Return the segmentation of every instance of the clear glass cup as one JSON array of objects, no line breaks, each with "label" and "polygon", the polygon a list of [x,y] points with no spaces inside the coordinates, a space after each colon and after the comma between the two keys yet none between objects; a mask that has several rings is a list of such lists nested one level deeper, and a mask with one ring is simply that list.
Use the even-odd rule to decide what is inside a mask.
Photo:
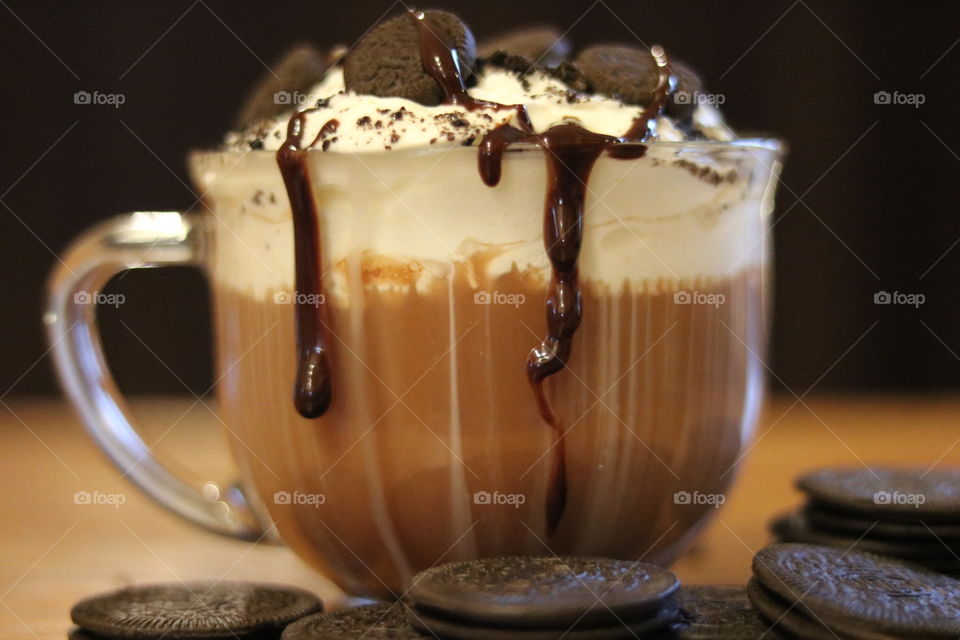
[{"label": "clear glass cup", "polygon": [[[273,152],[194,152],[189,165],[205,210],[191,213],[140,212],[108,220],[77,239],[50,280],[46,320],[61,382],[96,440],[131,479],[171,510],[216,532],[256,540],[274,523],[283,542],[352,595],[378,597],[400,593],[412,574],[442,561],[505,554],[587,554],[670,563],[722,502],[757,416],[762,390],[769,257],[768,222],[782,154],[776,140],[744,140],[735,142],[654,143],[640,159],[599,158],[589,181],[580,263],[584,314],[567,368],[546,381],[546,395],[563,429],[568,486],[566,508],[555,532],[550,533],[544,509],[557,438],[540,416],[525,374],[525,358],[545,332],[544,297],[550,271],[543,244],[544,152],[533,146],[512,148],[505,156],[501,183],[491,189],[478,178],[476,148],[454,147],[358,154],[310,152],[309,169],[318,208],[325,290],[319,297],[294,290],[293,233],[289,206]],[[210,278],[214,309],[219,404],[241,479],[235,490],[203,491],[176,477],[151,456],[105,365],[95,321],[95,306],[77,300],[78,293],[95,291],[124,269],[185,264],[200,267]],[[335,398],[327,414],[311,421],[297,414],[292,399],[295,363],[294,309],[295,304],[326,305]]]}]

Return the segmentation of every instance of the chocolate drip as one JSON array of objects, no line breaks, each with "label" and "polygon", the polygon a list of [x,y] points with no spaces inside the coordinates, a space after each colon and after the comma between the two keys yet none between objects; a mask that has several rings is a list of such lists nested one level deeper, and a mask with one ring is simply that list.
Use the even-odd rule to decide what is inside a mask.
[{"label": "chocolate drip", "polygon": [[422,11],[408,10],[408,14],[417,27],[421,62],[423,68],[440,86],[444,93],[444,103],[462,105],[468,108],[476,108],[475,101],[468,93],[465,87],[455,42],[446,30],[428,17]]},{"label": "chocolate drip", "polygon": [[447,33],[421,12],[409,11],[418,28],[421,61],[424,69],[443,89],[446,103],[458,105],[470,111],[479,108],[516,109],[519,127],[504,124],[486,133],[479,146],[478,169],[482,180],[490,187],[500,182],[503,153],[514,143],[534,143],[544,150],[547,164],[547,189],[544,214],[544,245],[553,270],[546,302],[547,336],[528,355],[526,369],[541,416],[554,433],[553,453],[546,505],[547,534],[553,536],[564,512],[567,498],[564,430],[545,397],[543,381],[564,368],[571,354],[573,337],[582,319],[582,303],[578,280],[578,260],[582,239],[587,185],[594,163],[605,150],[617,158],[639,158],[647,151],[644,143],[654,135],[655,123],[677,81],[670,71],[666,55],[659,45],[650,49],[659,69],[658,85],[651,101],[634,120],[629,130],[619,137],[594,133],[573,122],[560,123],[541,134],[536,133],[523,105],[505,105],[476,100],[468,94],[462,77],[455,44]]},{"label": "chocolate drip", "polygon": [[277,153],[277,160],[290,202],[294,229],[296,288],[294,297],[296,326],[298,366],[294,391],[294,403],[299,413],[307,418],[318,418],[328,409],[332,398],[332,389],[329,359],[325,344],[325,308],[316,301],[321,300],[322,288],[320,268],[321,253],[316,204],[310,182],[308,163],[308,149],[324,136],[335,132],[339,124],[335,119],[327,122],[311,145],[306,148],[302,147],[306,111],[295,113],[288,124],[287,138]]},{"label": "chocolate drip", "polygon": [[544,215],[544,246],[552,267],[552,275],[547,294],[546,307],[547,334],[540,346],[531,350],[527,360],[527,374],[535,393],[540,414],[554,432],[554,454],[547,500],[547,518],[548,534],[553,534],[565,510],[567,485],[566,480],[564,430],[547,401],[543,386],[544,380],[564,368],[571,354],[573,337],[582,319],[582,303],[578,280],[578,260],[582,239],[587,182],[594,163],[600,155],[615,139],[609,136],[593,133],[572,122],[553,126],[539,137],[539,144],[545,151],[548,185]]},{"label": "chocolate drip", "polygon": [[441,88],[444,94],[444,103],[460,106],[469,111],[484,108],[496,110],[516,110],[518,122],[524,131],[532,131],[532,125],[524,105],[516,104],[510,105],[476,99],[469,94],[465,86],[458,57],[456,44],[449,33],[422,11],[408,10],[408,14],[417,27],[421,62],[424,70]]},{"label": "chocolate drip", "polygon": [[508,124],[504,124],[487,133],[480,142],[478,156],[478,168],[481,178],[486,185],[492,187],[499,184],[502,171],[502,156],[506,149],[512,144],[519,142],[530,142],[534,136]]},{"label": "chocolate drip", "polygon": [[[654,91],[651,101],[633,121],[629,130],[625,132],[618,142],[645,142],[653,135],[656,120],[662,113],[668,97],[674,90],[676,86],[676,78],[671,72],[666,54],[660,45],[654,45],[651,49],[651,54],[654,58],[658,68],[658,84]],[[628,155],[622,155],[618,152],[629,151],[628,147],[611,148],[611,154],[615,157],[636,157]]]},{"label": "chocolate drip", "polygon": [[543,149],[547,167],[547,192],[545,201],[543,234],[545,250],[551,263],[552,275],[547,293],[546,308],[547,334],[540,346],[532,349],[527,359],[527,376],[533,388],[540,415],[554,433],[553,452],[546,504],[547,530],[550,535],[554,533],[565,510],[567,490],[564,429],[547,401],[543,386],[544,380],[564,368],[571,354],[573,338],[582,318],[582,303],[578,280],[578,258],[581,245],[588,178],[595,162],[603,152],[618,142],[618,138],[591,132],[572,122],[557,124],[541,134],[524,132],[509,125],[500,126],[487,134],[481,142],[479,156],[479,173],[487,185],[496,186],[501,174],[502,156],[510,144],[521,142],[536,144]]}]

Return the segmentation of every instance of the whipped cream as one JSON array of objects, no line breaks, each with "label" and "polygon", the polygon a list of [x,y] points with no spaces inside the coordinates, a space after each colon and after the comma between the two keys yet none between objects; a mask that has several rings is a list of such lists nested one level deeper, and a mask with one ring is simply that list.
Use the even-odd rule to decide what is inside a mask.
[{"label": "whipped cream", "polygon": [[[302,110],[307,109],[303,141],[316,141],[314,147],[324,151],[371,152],[455,144],[477,145],[484,134],[502,124],[515,123],[516,111],[491,108],[470,110],[447,104],[428,106],[402,98],[388,98],[354,93],[345,90],[342,67],[335,67],[305,95],[296,95]],[[524,104],[536,131],[541,132],[562,121],[574,120],[589,131],[614,136],[622,135],[641,112],[642,106],[625,104],[612,96],[574,92],[565,83],[541,71],[534,71],[522,77],[510,70],[489,66],[477,74],[477,83],[467,91],[473,98],[503,104]],[[247,150],[252,147],[276,151],[285,141],[290,112],[241,132],[229,133],[225,141],[228,148]],[[702,138],[725,141],[734,139],[734,134],[724,123],[721,113],[711,105],[701,103],[693,115],[693,128]],[[661,141],[683,141],[690,137],[666,115],[657,120],[657,135]],[[330,120],[337,120],[336,131],[320,132]]]},{"label": "whipped cream", "polygon": [[[359,94],[345,90],[342,68],[335,67],[298,102],[305,113],[303,143],[316,142],[308,162],[314,196],[322,213],[321,237],[326,295],[342,304],[349,304],[349,276],[388,260],[390,268],[371,268],[370,273],[409,274],[406,280],[374,275],[366,282],[377,287],[430,288],[452,273],[453,265],[486,255],[475,284],[482,286],[515,269],[548,282],[551,269],[543,247],[543,203],[546,174],[541,150],[517,146],[505,155],[501,184],[488,188],[479,178],[475,147],[486,133],[517,118],[515,110],[488,108],[469,110],[454,104],[427,106],[410,100]],[[666,116],[658,117],[656,135],[643,158],[628,161],[602,156],[590,177],[580,266],[582,278],[611,286],[649,287],[660,281],[693,282],[725,276],[764,263],[763,217],[770,211],[765,192],[770,174],[778,169],[775,152],[747,140],[740,144],[744,149],[728,154],[702,140],[727,142],[736,139],[716,107],[700,103],[685,129]],[[217,236],[214,275],[221,283],[258,298],[294,288],[293,239],[290,207],[273,153],[201,153],[190,159],[194,179],[211,200]],[[574,92],[559,79],[538,70],[525,75],[494,66],[485,66],[468,92],[476,100],[524,105],[537,133],[563,121],[575,120],[588,131],[614,136],[624,135],[643,108],[603,94]],[[277,150],[284,142],[292,111],[226,137],[226,151]],[[336,119],[336,131],[324,126]]]},{"label": "whipped cream", "polygon": [[[310,170],[322,218],[322,248],[327,296],[342,304],[350,304],[345,278],[354,264],[360,270],[364,261],[386,258],[418,277],[413,282],[373,275],[367,284],[384,287],[431,287],[473,256],[490,255],[477,275],[479,286],[515,269],[549,279],[549,266],[543,247],[543,195],[546,179],[542,152],[535,148],[505,154],[502,183],[492,188],[483,184],[477,172],[476,148],[446,146],[375,154],[311,153]],[[745,142],[742,147],[697,143],[684,144],[651,144],[645,157],[633,161],[601,157],[591,176],[580,263],[582,279],[618,288],[627,282],[642,289],[661,281],[694,283],[704,279],[722,278],[763,263],[765,217],[770,208],[767,186],[778,165],[775,150]],[[293,232],[290,209],[273,153],[203,153],[191,157],[192,177],[210,204],[214,228],[213,275],[219,283],[260,300],[275,292],[294,290]]]}]

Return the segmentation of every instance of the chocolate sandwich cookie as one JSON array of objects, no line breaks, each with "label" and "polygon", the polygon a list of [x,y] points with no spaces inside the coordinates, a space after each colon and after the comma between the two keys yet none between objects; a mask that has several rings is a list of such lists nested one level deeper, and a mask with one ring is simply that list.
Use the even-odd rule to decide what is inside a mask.
[{"label": "chocolate sandwich cookie", "polygon": [[818,470],[801,476],[797,482],[797,487],[807,495],[813,506],[884,521],[943,523],[960,526],[960,469],[932,470],[881,468],[862,468],[831,468]]},{"label": "chocolate sandwich cookie", "polygon": [[959,550],[944,545],[934,539],[930,541],[903,541],[836,533],[817,528],[810,523],[803,512],[798,511],[786,514],[775,519],[770,526],[777,537],[786,542],[799,542],[847,548],[855,548],[861,551],[919,561],[926,559],[952,559]]},{"label": "chocolate sandwich cookie", "polygon": [[88,598],[76,604],[71,611],[72,621],[87,631],[118,640],[159,640],[239,638],[277,636],[286,625],[304,616],[320,610],[323,606],[313,594],[297,588],[265,584],[234,582],[198,582],[185,584],[161,584],[130,587]]},{"label": "chocolate sandwich cookie", "polygon": [[800,544],[781,544],[766,548],[756,554],[753,564],[754,576],[762,586],[835,632],[856,638],[894,637],[899,638],[956,638],[960,633],[960,581],[895,560],[853,550],[846,551],[824,546]]},{"label": "chocolate sandwich cookie", "polygon": [[928,541],[940,539],[949,544],[955,544],[960,548],[960,524],[926,523],[921,521],[913,522],[886,521],[868,518],[863,516],[845,514],[837,511],[808,506],[803,512],[807,521],[816,528],[856,536],[867,535],[880,538],[903,540]]},{"label": "chocolate sandwich cookie", "polygon": [[676,593],[675,600],[678,608],[679,618],[674,637],[678,640],[755,640],[762,637],[768,640],[776,640],[779,636],[770,630],[770,626],[760,617],[748,598],[746,590],[741,586],[719,586],[697,585],[683,587]]},{"label": "chocolate sandwich cookie", "polygon": [[368,32],[344,57],[344,79],[346,88],[357,93],[385,97],[397,97],[409,99],[425,105],[439,105],[444,97],[443,89],[424,69],[421,57],[421,36],[438,44],[449,41],[455,46],[461,76],[465,79],[471,76],[476,57],[476,45],[472,31],[456,16],[445,11],[429,10],[424,12],[424,20],[419,22],[413,13],[408,12],[381,23]]},{"label": "chocolate sandwich cookie", "polygon": [[808,617],[796,606],[779,597],[764,587],[756,579],[752,579],[748,582],[747,591],[749,598],[756,610],[765,620],[768,627],[789,634],[790,637],[801,638],[805,640],[837,640],[837,634],[815,618]]},{"label": "chocolate sandwich cookie", "polygon": [[310,45],[299,45],[288,51],[258,83],[246,98],[234,122],[234,129],[241,129],[265,120],[269,120],[303,105],[296,104],[300,94],[305,94],[322,79],[336,59],[335,54],[322,52]]},{"label": "chocolate sandwich cookie", "polygon": [[451,563],[424,571],[413,578],[406,597],[417,611],[437,618],[470,621],[481,625],[514,628],[568,628],[572,626],[600,627],[643,620],[662,608],[679,586],[676,576],[667,570],[648,564],[601,558],[577,557],[501,557]]},{"label": "chocolate sandwich cookie", "polygon": [[287,626],[282,635],[282,640],[353,640],[360,637],[369,640],[389,639],[394,640],[422,640],[424,636],[409,625],[407,621],[405,604],[398,602],[388,604],[372,605],[315,614],[303,618]]},{"label": "chocolate sandwich cookie", "polygon": [[960,574],[960,556],[955,546],[948,546],[945,541],[931,537],[929,540],[876,538],[870,536],[846,534],[820,528],[806,520],[802,513],[792,513],[777,519],[772,523],[771,528],[778,541],[817,544],[835,547],[843,550],[852,549],[900,559],[907,562],[911,562],[937,572],[955,576]]},{"label": "chocolate sandwich cookie", "polygon": [[585,48],[573,62],[583,73],[592,91],[617,97],[629,104],[642,105],[649,104],[659,83],[659,69],[650,51],[644,48],[627,45],[599,45]]},{"label": "chocolate sandwich cookie", "polygon": [[770,626],[784,634],[789,638],[796,638],[806,640],[842,640],[846,639],[863,640],[921,640],[913,635],[902,637],[872,630],[857,626],[855,621],[847,621],[846,629],[855,629],[854,633],[843,631],[844,626],[829,625],[816,617],[806,615],[797,604],[792,604],[763,586],[755,579],[751,579],[746,588],[752,604]]},{"label": "chocolate sandwich cookie", "polygon": [[667,633],[677,619],[677,609],[672,605],[664,607],[640,621],[624,621],[598,627],[584,627],[578,624],[569,628],[515,628],[495,626],[485,626],[465,620],[434,617],[427,613],[415,609],[408,611],[408,620],[411,625],[429,637],[438,637],[447,640],[560,640],[621,640],[651,637],[647,635],[662,632]]},{"label": "chocolate sandwich cookie", "polygon": [[571,44],[558,29],[548,26],[533,26],[526,28],[505,32],[483,40],[478,45],[477,49],[479,57],[488,58],[499,52],[503,52],[524,58],[539,66],[548,67],[553,67],[558,65],[568,58],[571,52]]}]

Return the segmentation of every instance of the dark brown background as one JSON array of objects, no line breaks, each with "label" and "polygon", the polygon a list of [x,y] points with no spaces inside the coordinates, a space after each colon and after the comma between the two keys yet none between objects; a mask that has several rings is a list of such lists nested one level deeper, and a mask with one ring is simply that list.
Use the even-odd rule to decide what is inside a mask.
[{"label": "dark brown background", "polygon": [[[776,320],[770,366],[780,381],[801,394],[809,388],[908,389],[954,388],[960,380],[960,312],[955,291],[960,264],[958,198],[960,174],[957,79],[960,73],[960,6],[957,2],[686,1],[666,2],[624,0],[590,3],[524,0],[472,2],[450,0],[442,5],[460,13],[480,37],[515,23],[551,20],[580,44],[598,39],[661,42],[674,54],[697,64],[712,89],[726,96],[725,112],[734,126],[778,134],[791,145],[776,212]],[[115,213],[137,209],[174,209],[188,207],[196,198],[185,185],[184,156],[189,147],[216,144],[248,86],[292,41],[351,42],[383,14],[401,3],[295,1],[248,3],[207,0],[49,2],[2,0],[0,9],[3,151],[0,155],[0,202],[2,273],[0,394],[47,393],[54,389],[40,324],[42,283],[58,251],[88,225]],[[109,289],[127,295],[127,305],[102,312],[109,353],[122,386],[129,391],[204,391],[210,379],[208,314],[204,280],[187,269],[131,273]],[[124,93],[127,102],[120,108],[72,103],[77,90]],[[874,293],[881,290],[925,294],[921,308],[874,305]],[[922,107],[874,104],[875,91],[925,94]]]}]

